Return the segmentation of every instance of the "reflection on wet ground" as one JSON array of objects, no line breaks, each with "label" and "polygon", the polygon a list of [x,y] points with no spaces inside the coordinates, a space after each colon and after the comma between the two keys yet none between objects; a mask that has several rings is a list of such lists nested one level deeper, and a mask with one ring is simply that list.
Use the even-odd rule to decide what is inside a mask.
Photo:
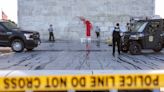
[{"label": "reflection on wet ground", "polygon": [[43,43],[37,48],[33,51],[31,52],[13,53],[9,48],[5,48],[9,50],[4,49],[0,50],[0,69],[3,70],[44,70],[95,70],[108,70],[106,69],[115,70],[147,70],[151,69],[155,70],[160,69],[164,69],[164,50],[160,53],[155,53],[152,51],[144,51],[142,55],[138,55],[134,56],[127,54],[122,53],[122,54],[115,57],[112,56],[112,47],[109,47],[107,44],[98,42],[99,41],[94,41],[96,42],[88,43],[70,42],[44,43]]}]

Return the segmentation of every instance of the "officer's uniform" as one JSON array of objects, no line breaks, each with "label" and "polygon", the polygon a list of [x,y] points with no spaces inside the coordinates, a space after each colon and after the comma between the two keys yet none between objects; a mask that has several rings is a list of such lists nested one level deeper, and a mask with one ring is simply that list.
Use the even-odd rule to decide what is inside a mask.
[{"label": "officer's uniform", "polygon": [[49,33],[49,41],[55,41],[55,38],[53,32],[54,31],[52,27],[51,27],[48,29]]},{"label": "officer's uniform", "polygon": [[120,27],[118,26],[116,26],[113,32],[113,57],[115,54],[115,46],[117,43],[118,52],[120,55],[120,38],[121,40],[120,31]]}]

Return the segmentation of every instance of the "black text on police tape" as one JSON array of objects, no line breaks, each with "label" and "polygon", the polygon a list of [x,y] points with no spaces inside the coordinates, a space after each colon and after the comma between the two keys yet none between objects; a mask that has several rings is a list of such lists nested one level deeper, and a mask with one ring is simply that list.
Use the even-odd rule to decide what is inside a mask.
[{"label": "black text on police tape", "polygon": [[[22,89],[25,88],[34,89],[32,88],[39,89],[40,87],[51,88],[68,88],[68,85],[71,85],[71,88],[81,87],[82,88],[87,88],[104,87],[113,87],[113,88],[117,86],[117,87],[121,87],[121,88],[125,87],[129,87],[133,86],[136,87],[141,86],[139,87],[152,86],[159,86],[159,77],[158,75],[151,77],[153,76],[148,75],[142,76],[143,75],[130,76],[132,75],[122,76],[120,75],[117,79],[116,76],[88,76],[90,77],[80,76],[82,77],[72,76],[68,81],[68,79],[65,75],[65,77],[47,77],[44,79],[39,78],[41,77],[23,78],[4,78],[3,82],[4,84],[4,88],[7,89],[14,89],[18,88]],[[43,80],[44,82],[46,84],[43,84]],[[87,84],[89,83],[90,85]]]}]

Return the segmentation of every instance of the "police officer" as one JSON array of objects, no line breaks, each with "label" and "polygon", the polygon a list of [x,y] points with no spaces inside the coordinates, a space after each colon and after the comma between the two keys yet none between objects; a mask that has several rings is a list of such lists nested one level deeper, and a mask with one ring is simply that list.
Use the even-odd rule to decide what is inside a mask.
[{"label": "police officer", "polygon": [[121,40],[120,31],[119,23],[117,23],[115,28],[113,32],[113,56],[115,56],[115,46],[117,43],[118,53],[119,55],[120,53],[120,38]]},{"label": "police officer", "polygon": [[53,32],[54,31],[53,26],[51,23],[48,30],[49,32],[49,41],[55,41],[55,38]]},{"label": "police officer", "polygon": [[100,29],[97,25],[95,31],[97,38],[97,40],[100,36]]}]

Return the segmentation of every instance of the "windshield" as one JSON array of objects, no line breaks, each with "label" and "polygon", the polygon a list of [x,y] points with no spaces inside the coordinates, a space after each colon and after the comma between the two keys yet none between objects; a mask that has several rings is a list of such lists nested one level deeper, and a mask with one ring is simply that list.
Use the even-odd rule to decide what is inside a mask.
[{"label": "windshield", "polygon": [[147,24],[147,22],[137,22],[137,24],[136,22],[132,28],[132,32],[143,32],[143,31]]},{"label": "windshield", "polygon": [[3,22],[2,24],[9,29],[18,29],[17,25],[11,22]]}]

